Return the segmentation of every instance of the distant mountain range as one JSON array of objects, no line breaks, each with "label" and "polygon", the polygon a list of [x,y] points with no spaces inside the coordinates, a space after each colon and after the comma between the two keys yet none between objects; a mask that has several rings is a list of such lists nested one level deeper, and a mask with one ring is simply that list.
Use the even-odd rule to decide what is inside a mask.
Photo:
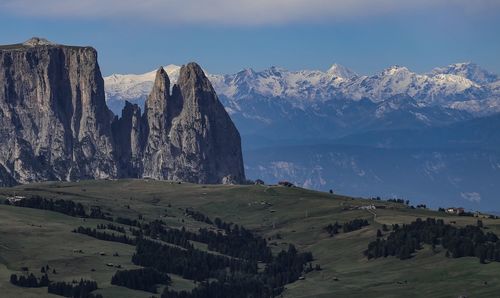
[{"label": "distant mountain range", "polygon": [[[336,63],[326,71],[309,70],[289,71],[275,66],[259,72],[248,68],[235,74],[207,74],[223,104],[238,128],[242,137],[247,177],[262,178],[270,182],[287,179],[301,186],[326,190],[330,189],[352,195],[403,196],[431,204],[453,204],[486,210],[500,210],[500,202],[496,202],[496,193],[500,193],[500,163],[499,142],[500,117],[494,115],[500,112],[500,77],[472,63],[457,63],[422,74],[414,73],[405,67],[392,66],[375,75],[360,75]],[[107,105],[118,115],[126,100],[142,105],[152,85],[154,72],[138,75],[112,75],[105,78]],[[170,65],[165,68],[174,83],[179,73],[179,66]]]}]

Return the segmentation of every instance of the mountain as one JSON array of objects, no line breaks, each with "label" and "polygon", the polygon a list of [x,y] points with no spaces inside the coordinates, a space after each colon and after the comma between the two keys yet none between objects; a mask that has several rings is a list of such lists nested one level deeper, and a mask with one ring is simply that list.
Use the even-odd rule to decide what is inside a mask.
[{"label": "mountain", "polygon": [[97,62],[97,53],[93,48],[56,45],[42,39],[34,38],[22,44],[0,47],[0,140],[0,165],[11,177],[11,179],[21,183],[44,180],[67,180],[114,177],[118,175],[116,164],[113,157],[114,146],[111,131],[111,123],[113,115],[106,105],[104,95],[104,84]]},{"label": "mountain", "polygon": [[[273,67],[260,71],[245,69],[235,74],[223,75],[211,74],[207,75],[228,111],[244,137],[267,139],[283,138],[286,127],[294,127],[297,137],[313,135],[323,138],[334,138],[364,131],[368,127],[413,128],[447,124],[500,112],[500,84],[498,77],[471,63],[461,63],[438,69],[426,74],[417,74],[404,67],[394,65],[375,75],[359,75],[342,66],[335,64],[326,72],[310,70],[290,71],[277,67]],[[107,100],[108,104],[115,113],[119,113],[125,99],[142,105],[148,93],[140,90],[146,84],[152,84],[152,74],[142,75],[114,75],[105,78]],[[177,71],[177,67],[170,65],[169,69],[173,73]],[[403,122],[399,121],[404,113],[408,116]],[[294,123],[305,123],[295,128]],[[358,122],[369,117],[368,121]]]},{"label": "mountain", "polygon": [[86,179],[141,177],[178,180],[200,183],[239,183],[245,180],[239,134],[200,67],[195,62],[178,68],[178,84],[173,85],[171,94],[169,77],[162,68],[158,72],[143,115],[139,106],[126,103],[121,118],[115,117],[106,105],[103,80],[97,60],[97,52],[91,47],[62,46],[37,37],[22,44],[0,46],[0,133],[0,180],[3,185],[49,180],[68,181]]},{"label": "mountain", "polygon": [[432,71],[432,75],[454,75],[462,77],[467,79],[478,84],[485,84],[494,83],[499,81],[499,76],[483,69],[479,65],[469,62],[464,63],[458,63],[454,64],[444,67],[436,68]]},{"label": "mountain", "polygon": [[[423,74],[416,73],[403,66],[392,66],[374,75],[360,75],[336,63],[326,71],[309,70],[289,71],[278,66],[260,71],[246,69],[234,74],[211,74],[207,75],[242,136],[245,170],[251,179],[261,178],[270,183],[275,183],[280,180],[289,180],[300,186],[323,190],[333,189],[342,193],[363,196],[399,196],[441,204],[454,204],[490,210],[500,210],[495,198],[500,189],[494,181],[500,177],[500,154],[497,149],[500,142],[496,136],[500,123],[496,114],[500,111],[500,82],[497,76],[471,63],[458,63]],[[122,98],[143,101],[147,94],[134,94],[135,88],[146,81],[134,80],[134,75],[114,75],[105,79],[108,104],[123,103]],[[482,199],[473,201],[467,200],[470,194],[477,194]],[[126,85],[116,79],[129,80]],[[173,73],[178,67],[168,66]]]}]

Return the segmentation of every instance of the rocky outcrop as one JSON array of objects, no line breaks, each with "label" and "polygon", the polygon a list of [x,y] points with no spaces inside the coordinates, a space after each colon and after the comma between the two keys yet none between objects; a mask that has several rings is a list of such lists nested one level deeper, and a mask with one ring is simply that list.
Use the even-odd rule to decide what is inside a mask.
[{"label": "rocky outcrop", "polygon": [[15,180],[21,183],[44,180],[68,180],[112,177],[118,175],[113,155],[113,140],[110,126],[112,115],[105,104],[103,80],[97,62],[97,52],[91,47],[70,47],[51,44],[34,38],[24,44],[0,47],[0,139],[0,161]]},{"label": "rocky outcrop", "polygon": [[163,68],[158,71],[153,90],[145,105],[145,116],[147,128],[147,134],[144,158],[144,176],[160,179],[181,180],[204,183],[242,182],[244,178],[240,136],[236,128],[220,102],[211,84],[199,66],[193,62],[181,68],[178,83],[172,87],[172,94],[169,94],[169,79]]},{"label": "rocky outcrop", "polygon": [[104,85],[97,61],[97,53],[93,48],[56,45],[44,39],[34,38],[23,44],[0,46],[0,185],[49,180],[72,180],[101,178],[146,177],[204,183],[243,182],[244,176],[239,134],[218,99],[210,83],[199,66],[193,63],[182,68],[178,84],[173,86],[171,91],[169,78],[162,68],[158,71],[154,87],[146,103],[144,115],[137,105],[126,104],[120,119],[114,117],[105,104]]}]

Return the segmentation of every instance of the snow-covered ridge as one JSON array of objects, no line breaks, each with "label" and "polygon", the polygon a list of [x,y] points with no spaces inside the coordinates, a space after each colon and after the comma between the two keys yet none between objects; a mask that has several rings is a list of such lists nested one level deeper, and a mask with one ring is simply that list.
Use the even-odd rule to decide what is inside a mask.
[{"label": "snow-covered ridge", "polygon": [[[462,110],[479,111],[483,100],[489,100],[484,108],[496,107],[500,105],[495,103],[500,100],[499,77],[487,71],[472,63],[458,63],[444,67],[436,68],[429,73],[419,74],[401,66],[392,66],[375,75],[359,75],[343,66],[335,64],[326,71],[310,70],[289,71],[278,67],[273,67],[260,71],[246,69],[234,74],[207,74],[218,94],[230,102],[229,106],[233,112],[238,109],[238,102],[242,100],[251,100],[256,98],[279,99],[286,100],[297,107],[303,107],[340,98],[357,101],[363,99],[367,99],[377,103],[396,97],[409,97],[413,98],[423,105],[439,105]],[[150,91],[154,80],[155,71],[137,75],[131,74],[124,75],[116,74],[105,78],[106,93],[108,101],[127,100],[131,101],[144,100]],[[164,67],[172,82],[176,82],[180,67],[175,65],[169,65]],[[466,107],[469,100],[474,107]]]}]

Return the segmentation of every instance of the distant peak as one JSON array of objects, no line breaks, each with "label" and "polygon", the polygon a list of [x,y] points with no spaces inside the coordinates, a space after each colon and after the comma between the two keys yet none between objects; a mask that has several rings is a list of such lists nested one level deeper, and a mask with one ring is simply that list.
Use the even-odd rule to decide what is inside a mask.
[{"label": "distant peak", "polygon": [[165,74],[166,73],[164,68],[160,66],[157,71],[157,73]]},{"label": "distant peak", "polygon": [[393,75],[397,73],[404,72],[409,72],[409,69],[406,67],[398,65],[394,65],[389,67],[382,72],[382,74],[387,75]]},{"label": "distant peak", "polygon": [[154,85],[155,86],[160,87],[158,88],[169,90],[170,85],[170,81],[168,75],[162,66],[157,70]]},{"label": "distant peak", "polygon": [[253,75],[257,72],[253,71],[255,70],[251,68],[247,68],[243,69],[240,73],[243,73],[249,75]]},{"label": "distant peak", "polygon": [[333,76],[345,79],[350,79],[357,76],[357,74],[348,68],[345,67],[339,64],[335,63],[328,69],[327,73]]},{"label": "distant peak", "polygon": [[54,45],[54,43],[44,38],[34,37],[24,42],[23,45],[28,46],[39,46],[50,45]]},{"label": "distant peak", "polygon": [[461,62],[442,67],[435,68],[431,72],[432,75],[455,75],[463,77],[472,81],[479,84],[486,84],[494,82],[499,79],[499,76],[484,69],[478,65],[472,62]]}]

